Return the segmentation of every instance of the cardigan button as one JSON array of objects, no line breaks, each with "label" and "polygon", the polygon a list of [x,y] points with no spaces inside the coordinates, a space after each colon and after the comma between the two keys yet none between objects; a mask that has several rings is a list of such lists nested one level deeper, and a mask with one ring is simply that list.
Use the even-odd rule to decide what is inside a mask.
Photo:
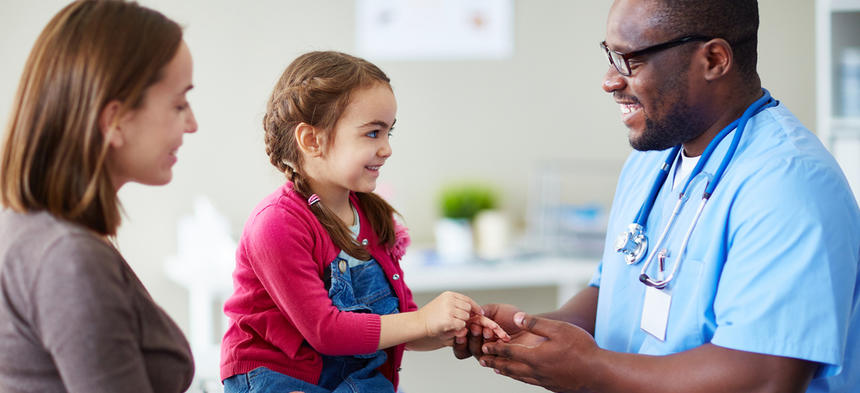
[{"label": "cardigan button", "polygon": [[361,242],[362,245],[365,246],[368,244],[368,240],[367,239],[363,239]]},{"label": "cardigan button", "polygon": [[399,280],[400,276],[399,274],[395,273],[394,275],[393,273],[392,279],[395,280]]}]

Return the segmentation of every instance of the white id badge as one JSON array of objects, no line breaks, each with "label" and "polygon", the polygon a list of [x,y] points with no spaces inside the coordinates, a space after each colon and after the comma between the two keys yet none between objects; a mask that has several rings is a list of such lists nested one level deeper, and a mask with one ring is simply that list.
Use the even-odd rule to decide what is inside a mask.
[{"label": "white id badge", "polygon": [[650,334],[661,341],[665,341],[665,335],[671,301],[671,295],[651,286],[646,286],[641,323],[641,329]]}]

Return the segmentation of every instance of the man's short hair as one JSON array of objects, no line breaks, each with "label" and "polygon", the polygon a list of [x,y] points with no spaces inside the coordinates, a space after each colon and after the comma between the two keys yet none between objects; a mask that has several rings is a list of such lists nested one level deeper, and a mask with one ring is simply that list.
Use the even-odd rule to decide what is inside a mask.
[{"label": "man's short hair", "polygon": [[717,38],[722,38],[729,42],[733,50],[734,60],[744,80],[751,80],[757,76],[756,68],[757,58],[757,35],[759,23],[759,17],[757,0],[656,0],[658,8],[655,18],[656,25],[668,32],[671,36],[676,37],[687,35],[702,35]]}]

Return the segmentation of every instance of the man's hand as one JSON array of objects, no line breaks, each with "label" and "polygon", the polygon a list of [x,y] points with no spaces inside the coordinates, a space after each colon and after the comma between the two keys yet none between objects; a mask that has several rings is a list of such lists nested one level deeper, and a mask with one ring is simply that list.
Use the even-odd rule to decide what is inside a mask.
[{"label": "man's hand", "polygon": [[525,330],[521,330],[521,331],[512,336],[509,343],[513,345],[517,345],[528,348],[534,348],[541,344],[547,340],[547,338],[533,333],[529,331]]},{"label": "man's hand", "polygon": [[570,323],[526,315],[520,312],[512,317],[519,331],[515,333],[513,339],[507,343],[498,341],[484,343],[483,348],[485,355],[480,358],[481,365],[495,369],[500,374],[531,384],[541,386],[553,391],[588,391],[589,387],[579,375],[589,376],[588,360],[599,351],[594,339],[588,332]]},{"label": "man's hand", "polygon": [[[492,329],[488,329],[480,324],[476,323],[470,323],[468,327],[469,333],[463,338],[458,338],[453,345],[453,349],[455,356],[459,359],[464,359],[473,356],[478,360],[483,355],[482,346],[486,340],[491,340],[495,336],[499,336]],[[516,333],[521,329],[513,322],[513,315],[520,311],[517,307],[507,304],[490,304],[482,307],[484,311],[484,317],[494,321],[506,332],[511,335]]]}]

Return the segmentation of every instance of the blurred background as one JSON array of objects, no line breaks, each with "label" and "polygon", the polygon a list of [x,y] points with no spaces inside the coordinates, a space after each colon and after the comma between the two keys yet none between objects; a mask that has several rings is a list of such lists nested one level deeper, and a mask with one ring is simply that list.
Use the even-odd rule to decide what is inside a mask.
[{"label": "blurred background", "polygon": [[[413,245],[404,260],[407,280],[421,305],[446,288],[465,292],[480,303],[508,302],[531,312],[547,311],[587,282],[603,242],[602,223],[614,193],[616,176],[630,150],[617,106],[600,86],[609,64],[597,43],[603,40],[609,1],[533,0],[440,1],[262,0],[244,2],[213,0],[147,0],[140,3],[158,10],[185,26],[185,37],[194,58],[194,88],[189,96],[200,130],[185,137],[172,183],[163,187],[125,186],[120,192],[126,215],[118,237],[119,248],[155,298],[190,336],[198,360],[198,380],[192,391],[217,391],[217,348],[223,323],[219,318],[223,297],[230,292],[233,248],[248,214],[259,200],[285,181],[270,164],[264,150],[261,122],[268,96],[284,68],[299,54],[313,50],[338,50],[365,57],[388,73],[398,102],[397,124],[392,142],[393,155],[382,170],[378,190],[401,212],[411,230]],[[764,85],[810,128],[817,130],[816,43],[816,2],[809,0],[762,0],[758,67]],[[0,0],[0,124],[5,125],[20,73],[35,38],[53,14],[68,2],[60,0]],[[542,391],[495,375],[472,361],[456,361],[447,349],[429,353],[406,353],[401,386],[405,392]],[[461,52],[408,47],[397,49],[397,41],[372,24],[393,16],[384,14],[386,7],[414,12],[445,23],[418,26],[456,43],[458,36],[444,33],[464,26],[443,18],[453,9],[472,13],[468,25],[491,28],[487,38],[496,45],[484,53],[465,44]],[[468,213],[458,216],[445,210],[445,192],[467,191],[476,187],[488,192],[490,214]],[[479,233],[450,236],[457,239],[474,236],[466,249],[435,247],[440,219],[449,215]]]}]

